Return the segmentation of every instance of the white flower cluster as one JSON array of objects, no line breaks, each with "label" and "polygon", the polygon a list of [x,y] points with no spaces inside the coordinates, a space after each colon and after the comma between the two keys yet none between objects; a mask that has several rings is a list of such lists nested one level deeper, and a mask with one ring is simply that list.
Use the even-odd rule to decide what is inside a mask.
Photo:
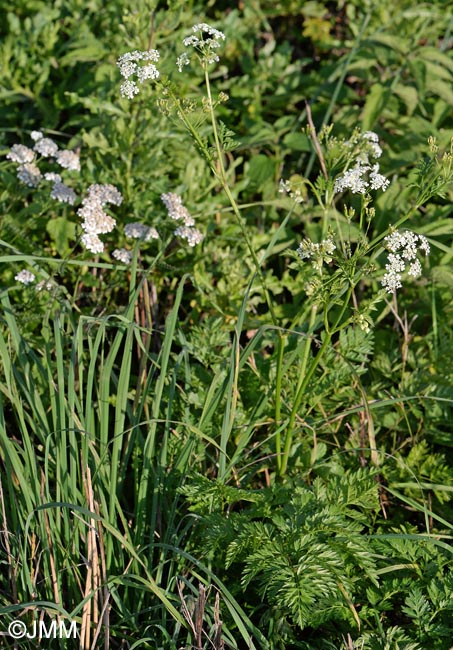
[{"label": "white flower cluster", "polygon": [[111,232],[116,224],[115,219],[109,215],[102,209],[105,204],[121,205],[122,197],[120,193],[113,185],[107,184],[103,185],[99,184],[93,184],[88,189],[88,194],[82,201],[82,207],[77,210],[77,214],[83,219],[82,226],[84,233],[80,239],[85,248],[95,254],[100,253],[104,251],[104,244],[99,237],[100,234],[105,234]]},{"label": "white flower cluster", "polygon": [[142,239],[146,242],[148,242],[152,239],[159,239],[159,235],[157,231],[154,227],[150,227],[140,222],[135,222],[127,224],[124,228],[125,236],[132,239]]},{"label": "white flower cluster", "polygon": [[360,152],[357,157],[357,161],[360,161],[365,164],[369,164],[369,156],[376,159],[381,157],[382,153],[382,149],[379,145],[379,137],[375,132],[367,131],[363,133],[359,132],[352,137],[346,144],[351,148],[359,146]]},{"label": "white flower cluster", "polygon": [[180,196],[172,192],[161,194],[161,199],[166,207],[170,218],[177,221],[182,220],[185,226],[180,226],[176,229],[174,234],[179,237],[186,240],[192,248],[203,240],[203,236],[199,230],[194,227],[195,221],[183,204]]},{"label": "white flower cluster", "polygon": [[[117,61],[117,66],[119,67],[120,73],[126,80],[120,85],[120,92],[121,96],[126,98],[131,99],[141,91],[136,81],[129,79],[135,75],[140,84],[149,79],[159,79],[159,72],[157,68],[154,64],[158,62],[160,56],[158,50],[139,51],[137,50],[132,52],[128,52],[119,57]],[[149,61],[153,62],[145,65],[138,65],[142,61]]]},{"label": "white flower cluster", "polygon": [[[194,47],[202,56],[202,60],[209,64],[214,63],[219,61],[219,57],[215,51],[221,46],[221,41],[225,41],[225,34],[222,32],[205,23],[199,23],[192,27],[193,34],[183,39],[183,43],[185,47]],[[183,52],[178,58],[176,62],[177,68],[181,72],[184,66],[190,64],[190,58],[187,52]]]},{"label": "white flower cluster", "polygon": [[388,257],[388,262],[385,267],[387,272],[382,279],[381,283],[388,293],[392,293],[402,287],[402,274],[406,272],[410,276],[416,278],[420,276],[422,271],[421,265],[417,255],[418,250],[423,251],[427,256],[430,251],[429,241],[423,235],[419,235],[407,230],[403,232],[395,231],[384,238],[386,248],[389,252]]},{"label": "white flower cluster", "polygon": [[35,279],[35,275],[31,272],[27,270],[24,269],[15,275],[15,280],[25,285],[27,285],[33,283]]},{"label": "white flower cluster", "polygon": [[54,183],[51,193],[51,197],[59,201],[73,205],[77,197],[74,191],[63,183],[60,175],[52,172],[43,174],[36,163],[36,153],[43,158],[52,158],[61,167],[69,170],[80,171],[80,161],[78,153],[68,150],[59,150],[57,145],[52,139],[44,137],[41,131],[31,131],[31,138],[35,142],[33,149],[21,144],[16,144],[12,146],[6,158],[18,163],[17,172],[18,179],[27,186],[37,188],[43,179]]},{"label": "white flower cluster", "polygon": [[130,264],[130,263],[132,259],[132,252],[124,248],[120,248],[122,249],[115,249],[112,253],[112,257],[116,259],[124,264]]},{"label": "white flower cluster", "polygon": [[365,194],[370,189],[374,190],[381,189],[385,191],[389,185],[389,180],[379,173],[379,164],[370,165],[357,162],[355,166],[351,169],[346,171],[342,176],[336,179],[334,186],[334,193],[340,193],[349,188],[354,193]]},{"label": "white flower cluster", "polygon": [[[125,225],[124,232],[127,238],[134,239],[139,239],[148,242],[154,239],[159,239],[159,235],[157,231],[154,227],[147,226],[140,222],[134,222]],[[130,250],[123,248],[119,249],[115,249],[112,253],[112,257],[113,257],[124,264],[130,264],[133,254]]]},{"label": "white flower cluster", "polygon": [[313,267],[320,273],[322,268],[323,263],[329,264],[332,260],[332,256],[336,248],[335,244],[331,238],[327,238],[319,243],[313,243],[310,239],[305,238],[298,247],[297,253],[302,260],[311,259]]},{"label": "white flower cluster", "polygon": [[334,185],[334,193],[339,193],[349,189],[354,193],[365,194],[369,189],[374,190],[382,189],[384,192],[389,185],[389,181],[383,175],[379,173],[379,163],[370,164],[370,158],[378,158],[382,155],[382,150],[378,143],[379,139],[377,134],[371,131],[362,133],[358,132],[348,141],[345,144],[348,149],[358,150],[355,160],[355,164],[352,168],[345,171],[343,175],[337,178]]},{"label": "white flower cluster", "polygon": [[303,198],[301,190],[292,186],[294,185],[288,180],[284,181],[283,179],[280,179],[279,186],[279,193],[289,194],[290,198],[294,200],[295,203],[303,203]]}]

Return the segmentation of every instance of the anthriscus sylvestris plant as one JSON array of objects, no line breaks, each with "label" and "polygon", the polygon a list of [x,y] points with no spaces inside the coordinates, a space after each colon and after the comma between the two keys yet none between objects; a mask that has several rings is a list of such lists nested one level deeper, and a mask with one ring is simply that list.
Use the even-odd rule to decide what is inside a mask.
[{"label": "anthriscus sylvestris plant", "polygon": [[[289,195],[289,214],[282,221],[282,228],[293,211],[302,210],[309,191],[321,209],[321,239],[316,242],[305,236],[296,250],[284,252],[294,259],[293,268],[298,269],[303,281],[306,299],[299,314],[290,325],[290,331],[304,318],[308,323],[305,337],[301,341],[301,365],[292,403],[286,406],[286,427],[281,394],[283,380],[286,336],[278,322],[262,264],[271,251],[258,258],[236,199],[228,180],[226,152],[234,148],[230,133],[216,115],[216,106],[229,98],[221,96],[214,100],[209,71],[219,60],[219,51],[225,41],[225,33],[205,23],[193,25],[192,33],[183,39],[184,50],[175,62],[176,78],[162,80],[159,72],[153,63],[148,73],[149,61],[160,62],[160,54],[155,50],[128,53],[119,57],[118,66],[125,80],[120,89],[121,96],[131,100],[135,98],[144,83],[151,79],[158,91],[157,103],[165,113],[182,121],[227,196],[262,287],[271,321],[278,332],[275,408],[275,445],[277,469],[282,476],[286,473],[297,419],[303,419],[307,389],[339,333],[357,329],[369,336],[373,326],[372,310],[390,295],[395,299],[404,282],[417,280],[422,274],[422,259],[430,253],[430,246],[427,238],[404,226],[430,197],[441,192],[452,181],[451,152],[439,157],[435,144],[430,142],[431,158],[421,167],[411,210],[391,223],[386,232],[374,233],[376,218],[375,197],[388,189],[391,181],[381,171],[379,161],[382,149],[378,134],[372,131],[355,130],[347,140],[332,136],[333,126],[323,128],[318,137],[312,124],[307,130],[319,158],[321,171],[315,182],[300,176],[280,180],[279,192]],[[195,61],[204,73],[205,95],[200,102],[210,124],[210,140],[190,118],[190,108],[178,97],[177,76]],[[370,287],[365,298],[359,298],[358,285]],[[378,463],[374,439],[370,438],[373,462]],[[311,348],[314,341],[319,348],[312,357]],[[225,468],[220,460],[220,473]]]}]

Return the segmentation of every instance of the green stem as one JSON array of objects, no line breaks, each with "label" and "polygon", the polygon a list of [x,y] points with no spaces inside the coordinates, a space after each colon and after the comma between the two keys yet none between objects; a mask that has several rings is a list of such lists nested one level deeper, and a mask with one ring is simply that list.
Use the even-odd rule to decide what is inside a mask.
[{"label": "green stem", "polygon": [[284,354],[285,342],[288,334],[279,332],[277,359],[276,388],[275,419],[275,426],[277,427],[276,440],[276,455],[278,472],[280,471],[281,459],[281,434],[279,426],[281,415],[281,397],[282,375]]},{"label": "green stem", "polygon": [[222,146],[219,138],[217,124],[215,117],[207,65],[204,68],[207,94],[216,151],[219,168],[218,173],[211,161],[211,167],[215,175],[221,184],[223,189],[229,200],[235,216],[252,258],[256,271],[261,283],[271,318],[274,326],[277,326],[277,320],[268,289],[262,272],[261,265],[254,249],[241,215],[236,201],[230,189],[228,182],[224,163]]},{"label": "green stem", "polygon": [[[286,473],[289,455],[291,448],[293,434],[292,432],[299,407],[301,403],[308,385],[313,375],[324,355],[330,343],[333,336],[338,330],[348,305],[353,289],[352,285],[350,285],[347,292],[341,311],[333,327],[331,328],[326,327],[326,336],[318,352],[306,372],[302,374],[302,379],[299,383],[290,416],[287,429],[285,444],[282,460],[280,467],[280,475],[282,476]],[[308,344],[306,347],[307,357],[308,359]],[[311,317],[314,319],[313,312]]]}]

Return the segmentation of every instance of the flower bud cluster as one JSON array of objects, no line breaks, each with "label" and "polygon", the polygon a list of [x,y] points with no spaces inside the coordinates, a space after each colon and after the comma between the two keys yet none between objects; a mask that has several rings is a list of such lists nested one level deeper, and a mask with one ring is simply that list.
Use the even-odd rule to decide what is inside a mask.
[{"label": "flower bud cluster", "polygon": [[407,230],[403,232],[394,231],[384,238],[385,246],[388,252],[388,262],[385,267],[387,271],[380,282],[389,294],[402,287],[402,277],[404,273],[415,278],[420,277],[422,270],[421,265],[417,255],[418,249],[427,255],[431,252],[428,240],[423,235],[419,235]]},{"label": "flower bud cluster", "polygon": [[305,238],[298,247],[297,253],[302,260],[311,259],[313,267],[321,274],[323,262],[327,264],[331,262],[333,253],[335,251],[336,247],[332,239],[328,238],[319,243],[315,243],[307,238]]},{"label": "flower bud cluster", "polygon": [[294,186],[294,185],[290,180],[286,180],[280,179],[279,188],[279,193],[285,194],[289,194],[290,198],[294,200],[295,203],[303,203],[303,196],[300,188]]}]

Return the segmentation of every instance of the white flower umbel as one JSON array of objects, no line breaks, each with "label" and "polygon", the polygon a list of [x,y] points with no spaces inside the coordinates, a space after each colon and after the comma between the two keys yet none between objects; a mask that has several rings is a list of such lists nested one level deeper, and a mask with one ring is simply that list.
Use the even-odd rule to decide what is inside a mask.
[{"label": "white flower umbel", "polygon": [[[219,57],[216,50],[221,47],[221,42],[225,40],[225,34],[222,32],[205,23],[199,23],[192,27],[193,34],[183,39],[183,45],[187,48],[194,48],[201,56],[202,62],[208,64],[214,63],[219,61]],[[190,61],[190,56],[185,52],[178,57],[176,62],[177,68],[181,72],[184,66],[188,65]]]},{"label": "white flower umbel", "polygon": [[30,187],[37,187],[42,179],[42,175],[39,169],[36,164],[32,163],[24,163],[26,164],[19,165],[17,169],[17,176],[20,181],[26,185]]},{"label": "white flower umbel", "polygon": [[145,225],[140,222],[135,222],[127,224],[124,228],[124,230],[126,237],[134,239],[143,239],[146,243],[152,239],[159,239],[159,235],[157,231],[154,227],[150,227]]},{"label": "white flower umbel", "polygon": [[131,263],[132,257],[132,252],[124,248],[120,248],[122,249],[115,249],[112,253],[112,257],[126,265]]},{"label": "white flower umbel", "polygon": [[335,180],[334,189],[334,193],[340,193],[348,189],[353,193],[366,194],[369,189],[375,190],[379,189],[386,190],[390,182],[383,175],[379,174],[379,166],[377,163],[372,166],[358,162],[355,166],[347,171]]},{"label": "white flower umbel", "polygon": [[197,228],[191,227],[180,226],[175,230],[174,234],[182,239],[186,240],[190,247],[194,247],[198,244],[203,240],[203,236],[201,232]]},{"label": "white flower umbel", "polygon": [[185,226],[189,227],[194,226],[195,222],[187,209],[182,203],[182,198],[175,193],[169,192],[161,195],[161,199],[165,205],[167,209],[169,217],[174,220],[182,220]]},{"label": "white flower umbel", "polygon": [[82,206],[77,211],[78,216],[82,217],[82,228],[84,232],[81,239],[82,244],[89,250],[94,253],[99,253],[104,251],[104,245],[98,235],[108,233],[112,231],[116,224],[116,220],[104,211],[103,206],[108,203],[120,205],[122,201],[121,193],[112,184],[93,184],[88,189],[88,194],[82,201]]},{"label": "white flower umbel", "polygon": [[421,264],[417,257],[417,253],[419,250],[428,255],[430,251],[429,241],[423,235],[419,235],[407,230],[403,232],[394,231],[384,238],[385,246],[389,252],[386,267],[386,272],[381,281],[381,283],[388,293],[392,293],[402,287],[402,280],[405,273],[409,276],[416,278],[420,276],[422,271]]},{"label": "white flower umbel", "polygon": [[61,202],[66,203],[72,205],[76,202],[77,196],[73,189],[61,182],[58,181],[54,183],[51,193],[51,197]]},{"label": "white flower umbel", "polygon": [[24,269],[15,275],[15,280],[25,285],[27,285],[33,283],[35,279],[35,275],[31,272],[27,270]]},{"label": "white flower umbel", "polygon": [[104,250],[104,244],[96,234],[86,233],[81,236],[81,241],[84,247],[91,252],[95,254],[102,253]]},{"label": "white flower umbel", "polygon": [[73,151],[69,150],[61,150],[57,152],[55,157],[57,162],[61,167],[69,170],[80,171],[80,159],[79,154]]},{"label": "white flower umbel", "polygon": [[21,164],[30,163],[35,159],[35,154],[33,150],[21,144],[16,144],[11,147],[9,153],[5,156],[14,162]]},{"label": "white flower umbel", "polygon": [[[119,57],[117,63],[120,73],[126,81],[121,84],[120,89],[121,96],[126,98],[131,99],[141,91],[136,81],[130,78],[136,76],[138,83],[142,84],[149,79],[155,80],[159,78],[160,74],[157,68],[154,64],[158,62],[160,56],[158,50],[140,51],[135,51],[126,53]],[[141,62],[152,62],[145,65],[140,65]]]},{"label": "white flower umbel", "polygon": [[44,137],[37,140],[33,148],[39,154],[44,157],[53,157],[57,154],[58,150],[58,146],[53,140],[49,138]]}]

